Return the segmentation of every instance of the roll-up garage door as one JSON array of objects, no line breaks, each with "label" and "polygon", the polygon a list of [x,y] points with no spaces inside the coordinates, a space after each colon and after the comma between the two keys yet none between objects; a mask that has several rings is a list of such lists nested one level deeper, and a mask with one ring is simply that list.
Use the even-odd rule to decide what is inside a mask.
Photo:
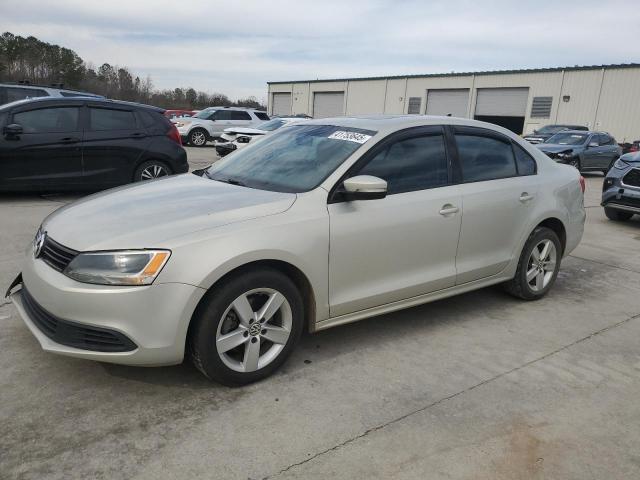
[{"label": "roll-up garage door", "polygon": [[468,113],[469,89],[439,89],[435,90],[429,89],[427,92],[427,102],[426,115],[432,115],[462,117],[467,117]]},{"label": "roll-up garage door", "polygon": [[291,93],[273,93],[273,100],[272,115],[291,115]]},{"label": "roll-up garage door", "polygon": [[526,111],[528,96],[528,88],[486,88],[477,90],[477,96],[475,116],[496,116],[523,117],[526,115]]},{"label": "roll-up garage door", "polygon": [[344,92],[315,92],[313,104],[313,118],[321,118],[339,116],[344,115]]}]

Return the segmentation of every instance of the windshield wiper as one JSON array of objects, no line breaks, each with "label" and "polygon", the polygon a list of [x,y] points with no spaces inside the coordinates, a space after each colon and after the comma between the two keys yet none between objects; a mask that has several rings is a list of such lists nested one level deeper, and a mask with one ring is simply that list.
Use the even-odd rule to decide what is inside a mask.
[{"label": "windshield wiper", "polygon": [[239,186],[246,186],[246,184],[236,179],[230,178],[219,178],[213,177],[208,175],[209,177],[210,178],[216,181],[217,181],[234,185]]}]

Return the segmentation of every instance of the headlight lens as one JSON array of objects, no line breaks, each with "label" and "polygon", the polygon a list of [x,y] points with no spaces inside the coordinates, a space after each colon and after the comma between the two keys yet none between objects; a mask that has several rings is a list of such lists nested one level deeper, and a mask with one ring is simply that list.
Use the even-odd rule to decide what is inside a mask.
[{"label": "headlight lens", "polygon": [[619,169],[624,169],[628,168],[629,164],[620,159],[619,159],[613,164],[614,168]]},{"label": "headlight lens", "polygon": [[246,136],[241,136],[237,138],[237,142],[240,143],[249,143],[251,140],[251,138]]},{"label": "headlight lens", "polygon": [[168,260],[171,252],[167,250],[139,250],[133,251],[98,252],[81,253],[73,259],[64,271],[65,275],[80,282],[86,283],[108,285],[147,285],[153,282]]}]

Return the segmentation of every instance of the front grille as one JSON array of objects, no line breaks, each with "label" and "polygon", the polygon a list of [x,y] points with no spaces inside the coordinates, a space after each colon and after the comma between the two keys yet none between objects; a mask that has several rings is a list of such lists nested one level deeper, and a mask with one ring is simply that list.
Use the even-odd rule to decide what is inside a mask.
[{"label": "front grille", "polygon": [[103,352],[126,352],[134,350],[138,347],[131,340],[121,333],[105,328],[85,325],[57,318],[40,306],[31,295],[23,283],[22,294],[23,305],[29,317],[42,333],[55,342],[59,344],[84,350]]},{"label": "front grille", "polygon": [[39,257],[46,263],[57,271],[62,272],[73,259],[77,256],[79,252],[64,246],[54,241],[54,240],[47,236],[41,250]]},{"label": "front grille", "polygon": [[631,170],[623,177],[622,181],[626,185],[637,187],[640,187],[640,169],[635,168]]}]

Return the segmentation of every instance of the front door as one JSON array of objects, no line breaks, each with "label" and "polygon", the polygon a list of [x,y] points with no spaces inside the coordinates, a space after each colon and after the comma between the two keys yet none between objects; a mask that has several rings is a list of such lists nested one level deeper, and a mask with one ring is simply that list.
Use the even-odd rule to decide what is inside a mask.
[{"label": "front door", "polygon": [[331,317],[335,317],[394,302],[453,286],[456,278],[455,257],[462,214],[460,196],[455,186],[449,186],[449,171],[444,139],[441,127],[429,127],[400,134],[372,149],[371,153],[349,173],[349,177],[357,175],[371,175],[387,180],[389,193],[383,200],[343,201],[338,197],[328,205],[330,224],[329,285]]},{"label": "front door", "polygon": [[33,108],[33,106],[23,107],[13,113],[5,124],[19,124],[22,128],[22,133],[18,135],[4,135],[0,141],[0,183],[7,188],[27,188],[33,186],[48,188],[72,188],[82,183],[82,167],[81,144],[83,134],[80,125],[80,107],[71,105],[66,106]]}]

